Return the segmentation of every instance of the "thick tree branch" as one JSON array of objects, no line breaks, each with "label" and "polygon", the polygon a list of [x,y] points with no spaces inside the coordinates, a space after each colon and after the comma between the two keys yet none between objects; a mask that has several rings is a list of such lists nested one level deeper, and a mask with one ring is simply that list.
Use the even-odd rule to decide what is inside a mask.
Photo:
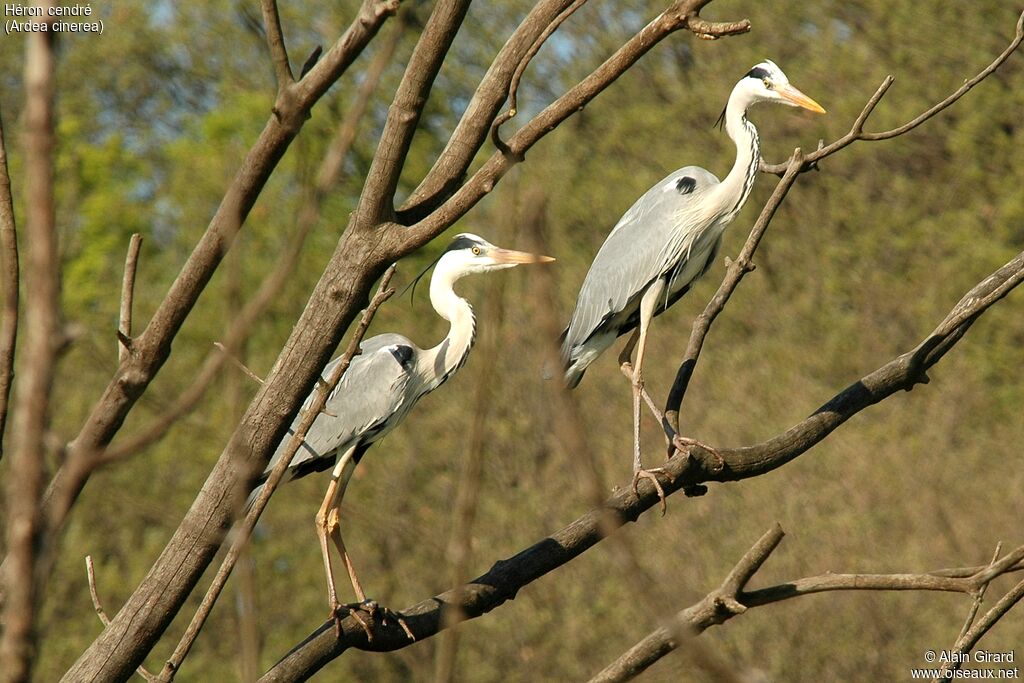
[{"label": "thick tree branch", "polygon": [[8,415],[8,408],[13,379],[19,308],[19,269],[16,225],[7,160],[2,114],[0,114],[0,286],[2,290],[2,302],[0,306],[0,387],[0,459],[3,455],[3,444]]},{"label": "thick tree branch", "polygon": [[310,402],[301,415],[300,420],[285,449],[253,504],[232,535],[233,542],[200,605],[171,657],[167,661],[157,680],[167,683],[173,680],[204,625],[249,539],[257,521],[274,491],[282,479],[314,421],[325,408],[327,400],[354,358],[360,351],[360,344],[378,308],[394,294],[394,289],[389,287],[395,269],[393,265],[383,276],[377,292],[364,312],[348,346],[340,361],[326,380],[318,383]]},{"label": "thick tree branch", "polygon": [[279,91],[290,85],[294,82],[281,25],[279,13],[276,0],[261,0],[261,9],[268,48],[273,62],[276,80]]},{"label": "thick tree branch", "polygon": [[433,84],[469,8],[470,0],[438,0],[417,43],[389,110],[376,153],[370,167],[357,210],[357,225],[372,226],[394,218],[393,202],[399,178],[414,135]]},{"label": "thick tree branch", "polygon": [[[954,103],[999,68],[1020,45],[1024,38],[1024,12],[1016,23],[1015,37],[1004,51],[991,63],[975,76],[967,81],[953,93],[918,116],[902,125],[887,131],[875,133],[867,133],[863,131],[863,126],[871,112],[894,81],[891,75],[886,78],[847,134],[833,142],[806,156],[803,171],[809,170],[819,161],[835,153],[858,140],[871,141],[886,140],[903,134],[920,125]],[[762,161],[761,171],[780,175],[786,170],[786,164],[767,164]]]},{"label": "thick tree branch", "polygon": [[[941,343],[912,367],[913,351],[899,356],[845,389],[801,423],[762,444],[735,449],[720,449],[721,461],[701,452],[675,455],[665,463],[662,481],[665,494],[710,481],[734,481],[764,474],[781,466],[813,447],[856,413],[920,382],[923,372],[939,361],[981,314],[997,301],[987,295],[1003,288],[1004,283],[1024,279],[1024,252],[977,285],[962,299],[973,304],[957,306],[946,319],[969,312],[970,316],[943,338]],[[636,496],[627,487],[564,528],[506,560],[498,561],[488,572],[464,586],[430,598],[400,611],[418,641],[434,635],[443,627],[446,610],[458,609],[465,618],[479,617],[513,598],[520,589],[575,558],[660,502],[653,485],[645,480],[640,485]],[[356,619],[343,620],[341,638],[336,638],[332,622],[325,623],[262,677],[263,682],[304,679],[349,648],[386,652],[408,646],[406,634],[399,626],[375,624],[371,642]]]},{"label": "thick tree branch", "polygon": [[[979,568],[961,577],[939,576],[935,573],[915,574],[827,574],[795,580],[767,588],[746,592],[746,585],[780,543],[784,534],[777,523],[740,560],[720,587],[695,604],[677,613],[670,623],[658,628],[638,642],[612,663],[591,679],[590,683],[622,683],[633,678],[658,660],[679,647],[682,642],[753,608],[800,596],[829,591],[865,590],[876,591],[935,591],[960,592],[970,595],[977,595],[995,578],[1007,572],[1019,570],[1024,553],[1023,545],[1001,562]],[[964,569],[951,571],[965,573]]]},{"label": "thick tree branch", "polygon": [[21,360],[24,370],[14,398],[14,446],[6,479],[6,538],[8,553],[3,579],[5,590],[0,641],[0,676],[5,681],[28,681],[35,658],[37,604],[41,594],[36,568],[41,525],[39,503],[43,489],[43,460],[50,421],[50,399],[61,332],[59,320],[59,268],[54,191],[54,157],[56,145],[54,112],[56,55],[54,34],[47,30],[27,34],[24,73],[26,96],[24,116],[24,148],[27,203],[26,216],[27,244],[26,287],[33,295],[26,300],[24,327],[24,347]]},{"label": "thick tree branch", "polygon": [[[684,28],[689,28],[699,20],[697,11],[711,0],[678,0],[674,4],[635,35],[593,72],[547,107],[509,139],[506,152],[498,151],[463,185],[435,211],[406,230],[399,231],[400,251],[406,253],[428,242],[461,217],[487,194],[513,165],[523,158],[530,148],[567,118],[584,107],[667,35]],[[749,22],[744,21],[733,25],[723,25],[722,36],[749,31]]]}]

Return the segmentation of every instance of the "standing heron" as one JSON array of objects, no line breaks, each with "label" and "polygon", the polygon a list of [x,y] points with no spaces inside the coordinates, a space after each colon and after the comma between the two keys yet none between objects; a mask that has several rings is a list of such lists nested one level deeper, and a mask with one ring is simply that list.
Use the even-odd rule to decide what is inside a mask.
[{"label": "standing heron", "polygon": [[572,389],[579,384],[588,366],[620,336],[633,331],[618,360],[627,371],[633,348],[637,348],[636,361],[632,369],[634,432],[634,489],[639,477],[656,478],[641,465],[639,423],[643,387],[642,366],[649,323],[685,294],[696,280],[708,271],[717,253],[726,227],[740,211],[751,190],[760,161],[758,132],[746,116],[747,109],[758,102],[773,102],[824,113],[825,109],[790,84],[787,77],[777,65],[767,60],[753,67],[734,87],[720,119],[738,151],[734,165],[723,181],[701,167],[687,166],[668,175],[640,197],[615,225],[595,258],[581,288],[570,323],[564,333],[561,351],[565,369],[565,384]]},{"label": "standing heron", "polygon": [[[394,429],[421,398],[441,385],[465,363],[475,340],[476,319],[469,303],[455,293],[453,286],[462,276],[505,269],[521,264],[551,262],[554,258],[500,248],[473,234],[465,233],[456,236],[437,261],[429,291],[431,303],[438,314],[450,323],[449,333],[437,346],[423,350],[404,336],[392,333],[375,336],[360,343],[361,353],[355,357],[326,402],[325,410],[317,416],[289,467],[290,479],[332,468],[331,480],[315,521],[327,578],[331,614],[336,619],[344,606],[338,601],[328,543],[329,536],[337,547],[350,578],[359,606],[365,606],[372,613],[377,605],[367,599],[342,540],[340,529],[340,505],[354,468],[370,446]],[[282,455],[290,438],[286,436],[278,446],[249,501],[254,501],[275,463]],[[322,377],[327,378],[340,359],[335,359],[325,369]],[[367,627],[353,606],[345,606],[363,625]],[[294,433],[298,423],[297,417],[288,433]]]}]

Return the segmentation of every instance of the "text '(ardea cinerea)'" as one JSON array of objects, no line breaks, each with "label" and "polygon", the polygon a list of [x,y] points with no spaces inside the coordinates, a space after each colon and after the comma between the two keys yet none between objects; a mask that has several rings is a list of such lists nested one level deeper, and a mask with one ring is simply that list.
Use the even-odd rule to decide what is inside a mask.
[{"label": "text '(ardea cinerea)'", "polygon": [[758,102],[775,102],[823,113],[825,109],[791,85],[779,66],[767,60],[753,67],[734,87],[719,122],[724,121],[726,131],[737,147],[735,164],[722,182],[706,169],[691,165],[674,171],[642,195],[615,225],[595,258],[581,288],[571,320],[563,336],[561,351],[565,369],[565,383],[570,389],[578,385],[589,365],[620,336],[633,331],[618,360],[628,365],[634,346],[638,350],[632,370],[634,433],[634,490],[639,477],[648,477],[658,486],[652,472],[641,467],[639,421],[643,387],[642,367],[649,322],[682,297],[710,267],[718,251],[725,228],[738,214],[751,191],[760,161],[758,132],[746,116],[747,109]]},{"label": "text '(ardea cinerea)'", "polygon": [[[430,300],[436,312],[450,323],[449,333],[437,346],[423,350],[404,336],[392,333],[375,336],[360,343],[361,353],[355,357],[326,402],[325,411],[317,416],[289,467],[291,479],[333,468],[331,480],[323,503],[316,516],[316,527],[327,575],[331,616],[338,618],[342,609],[346,609],[362,622],[355,608],[345,607],[338,602],[327,538],[331,538],[337,547],[348,572],[359,606],[372,613],[377,605],[367,599],[354,570],[340,533],[340,505],[354,468],[371,445],[394,429],[406,416],[420,398],[440,386],[464,364],[474,343],[476,325],[472,307],[453,290],[454,283],[465,275],[501,270],[523,264],[550,262],[554,258],[500,248],[473,234],[465,233],[456,236],[438,260],[430,284]],[[262,476],[260,486],[284,451],[288,440],[285,436]],[[323,376],[327,378],[340,359],[335,359],[324,369]],[[258,486],[249,497],[251,503],[259,493]],[[293,433],[298,421],[288,431]]]}]

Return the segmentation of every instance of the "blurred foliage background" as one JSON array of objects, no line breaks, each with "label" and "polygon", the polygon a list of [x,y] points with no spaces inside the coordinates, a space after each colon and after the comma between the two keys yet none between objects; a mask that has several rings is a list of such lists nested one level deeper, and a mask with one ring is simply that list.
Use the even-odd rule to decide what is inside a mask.
[{"label": "blurred foliage background", "polygon": [[[606,543],[530,587],[493,614],[460,626],[457,681],[577,680],[592,675],[665,618],[712,590],[762,532],[777,520],[789,534],[753,585],[827,572],[901,572],[986,563],[1000,539],[1011,547],[1024,542],[1024,417],[1024,301],[1017,293],[990,311],[932,374],[932,383],[867,410],[811,452],[769,476],[712,489],[701,499],[672,498],[665,519],[651,513],[624,531],[630,545]],[[1024,248],[1024,56],[1018,55],[962,101],[910,134],[888,142],[855,144],[801,178],[776,217],[749,275],[714,328],[683,409],[684,431],[713,444],[736,446],[764,440],[801,419],[852,381],[918,343],[971,286]],[[887,73],[897,78],[867,129],[890,128],[914,117],[989,63],[1008,44],[1020,8],[1001,0],[980,0],[971,6],[903,0],[717,1],[704,12],[709,19],[751,18],[752,33],[711,43],[682,32],[669,37],[589,106],[552,134],[451,232],[474,231],[504,246],[541,249],[559,258],[552,270],[557,319],[566,320],[591,258],[620,215],[644,190],[674,168],[696,163],[723,177],[734,159],[731,140],[711,127],[737,78],[766,56],[830,111],[824,118],[769,106],[752,112],[770,162],[842,135]],[[79,335],[60,366],[55,431],[69,440],[113,371],[120,274],[130,233],[144,234],[135,324],[144,325],[206,224],[273,104],[273,78],[254,2],[103,3],[106,33],[62,38],[59,78],[58,188],[65,317]],[[479,313],[479,346],[463,371],[367,455],[345,500],[345,536],[370,595],[396,609],[450,587],[452,510],[476,412],[487,411],[480,498],[471,537],[468,579],[574,519],[594,503],[582,473],[593,457],[608,487],[629,483],[631,442],[630,393],[610,354],[592,368],[577,393],[591,449],[562,441],[552,420],[555,383],[541,379],[552,342],[542,331],[536,270],[525,268],[460,285]],[[147,571],[196,493],[235,423],[226,382],[212,388],[203,404],[155,447],[94,477],[76,507],[46,599],[38,680],[55,680],[101,629],[89,601],[83,557],[92,553],[105,606],[112,613]],[[760,608],[700,637],[702,655],[773,681],[896,680],[955,639],[970,602],[965,596],[933,593],[832,593]],[[291,238],[298,207],[378,40],[318,107],[265,189],[231,254],[177,340],[172,357],[124,427],[127,435],[160,413],[186,386],[233,314],[231,287],[251,295]],[[327,481],[313,476],[278,490],[252,544],[262,672],[327,617],[322,568],[312,523]],[[261,375],[274,361],[353,208],[395,86],[416,37],[407,31],[360,128],[360,136],[293,277],[250,337],[246,362]],[[562,27],[526,72],[512,129],[588,72],[667,4],[646,0],[631,4],[591,2]],[[428,169],[490,61],[530,3],[515,1],[475,4],[438,81],[402,181],[407,193]],[[720,262],[690,295],[654,323],[645,369],[650,389],[664,397],[691,325],[724,274]],[[177,680],[235,680],[241,675],[236,595],[225,595]],[[433,680],[437,637],[389,655],[351,652],[328,666],[316,680]],[[283,24],[294,63],[341,33],[356,3],[282,1]],[[21,39],[0,42],[0,92],[17,199],[21,199]],[[421,291],[386,304],[370,332],[399,331],[427,347],[447,332]],[[715,681],[692,655],[678,652],[644,674],[649,681]],[[722,254],[735,255],[774,181],[765,175],[726,237]],[[1024,614],[1012,612],[981,644],[1003,652],[1024,642]],[[447,243],[446,236],[400,264],[398,283],[408,282]],[[532,239],[525,218],[542,198],[547,206],[543,240]],[[660,460],[663,440],[649,419],[645,434],[647,464]],[[157,670],[188,619],[183,615],[149,661]],[[413,24],[430,9],[410,6]]]}]

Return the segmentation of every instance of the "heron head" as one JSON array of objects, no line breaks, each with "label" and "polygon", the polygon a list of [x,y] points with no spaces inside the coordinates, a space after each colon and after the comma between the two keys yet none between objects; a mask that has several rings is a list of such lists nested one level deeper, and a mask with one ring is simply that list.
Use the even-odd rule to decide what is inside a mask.
[{"label": "heron head", "polygon": [[737,84],[736,88],[748,97],[748,105],[760,102],[773,102],[803,108],[818,113],[825,113],[825,109],[812,99],[790,84],[789,80],[783,71],[773,62],[769,60],[765,60],[752,68]]},{"label": "heron head", "polygon": [[554,261],[552,257],[507,249],[496,246],[479,236],[471,233],[462,233],[455,236],[439,260],[439,267],[443,264],[460,275],[485,272],[510,268],[521,264],[542,263]]},{"label": "heron head", "polygon": [[430,269],[436,266],[439,272],[443,271],[451,281],[472,273],[482,273],[514,267],[521,264],[544,263],[555,261],[553,257],[506,249],[494,245],[483,238],[472,233],[460,233],[454,237],[444,252],[424,269],[406,288],[415,290],[415,286]]}]

